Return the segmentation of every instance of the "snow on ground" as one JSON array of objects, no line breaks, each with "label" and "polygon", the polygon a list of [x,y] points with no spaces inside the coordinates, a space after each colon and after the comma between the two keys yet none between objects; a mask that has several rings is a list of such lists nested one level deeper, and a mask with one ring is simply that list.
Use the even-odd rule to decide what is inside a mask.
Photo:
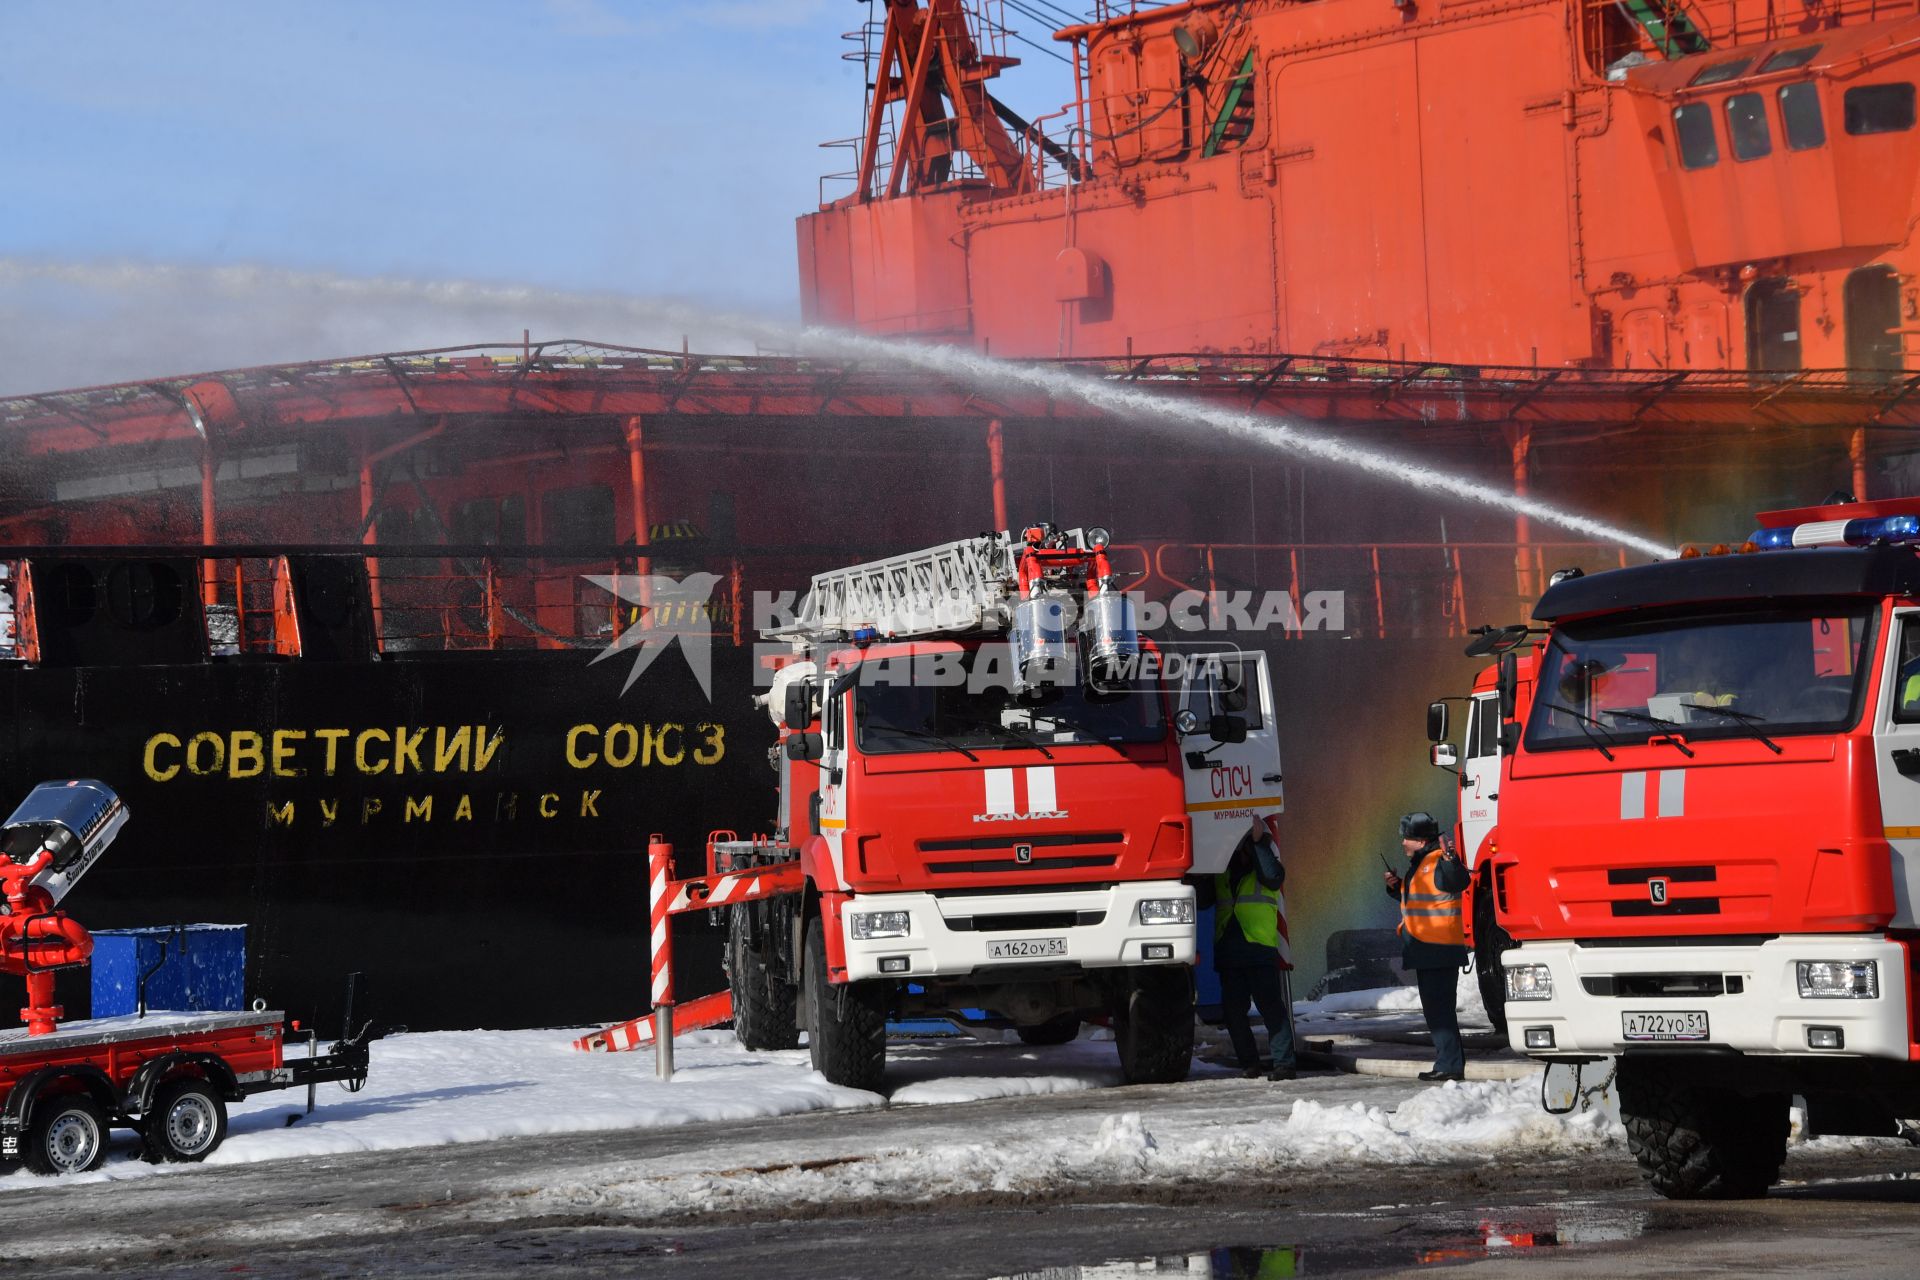
[{"label": "snow on ground", "polygon": [[[1294,1006],[1296,1019],[1320,1019],[1337,1015],[1420,1012],[1420,1001],[1417,988],[1409,985],[1330,993],[1317,1000],[1297,1000]],[[1490,1022],[1479,993],[1477,980],[1470,974],[1461,974],[1456,997],[1456,1007],[1465,1025],[1489,1026]]]},{"label": "snow on ground", "polygon": [[[577,1030],[409,1033],[374,1043],[368,1084],[352,1096],[335,1084],[320,1085],[315,1115],[304,1119],[304,1090],[264,1094],[231,1106],[229,1138],[206,1162],[215,1165],[469,1142],[528,1135],[667,1126],[885,1105],[879,1095],[832,1086],[810,1068],[806,1051],[748,1054],[728,1031],[689,1033],[676,1039],[676,1078],[669,1086],[655,1079],[652,1051],[613,1054],[580,1052],[571,1046]],[[132,1135],[118,1130],[106,1166],[83,1179],[95,1181],[187,1171],[193,1166],[155,1166],[123,1158],[133,1147]],[[47,1185],[27,1172],[0,1178],[0,1191]]]},{"label": "snow on ground", "polygon": [[[1195,1063],[1196,1094],[1165,1095],[1161,1109],[999,1115],[992,1111],[916,1144],[835,1144],[775,1141],[744,1161],[699,1147],[672,1158],[625,1161],[581,1171],[579,1182],[499,1189],[500,1205],[534,1196],[561,1207],[609,1206],[640,1217],[874,1196],[913,1200],[978,1190],[1016,1191],[1094,1182],[1150,1183],[1214,1178],[1223,1170],[1273,1174],[1320,1166],[1526,1159],[1577,1153],[1620,1142],[1618,1123],[1606,1115],[1547,1116],[1539,1109],[1537,1084],[1472,1084],[1421,1090],[1396,1108],[1336,1101],[1345,1085],[1330,1076],[1312,1086],[1319,1099],[1263,1090],[1256,1106],[1225,1067]],[[418,1148],[520,1136],[687,1125],[819,1111],[951,1103],[1105,1089],[1120,1083],[1114,1047],[1107,1033],[1091,1030],[1070,1044],[1041,1048],[962,1037],[893,1039],[889,1044],[888,1097],[832,1086],[811,1069],[806,1051],[746,1054],[727,1031],[689,1033],[677,1043],[677,1076],[670,1084],[655,1079],[652,1053],[590,1054],[572,1049],[573,1031],[408,1033],[375,1044],[369,1083],[358,1095],[322,1084],[317,1113],[307,1119],[301,1090],[263,1095],[233,1107],[229,1138],[208,1165]],[[200,1166],[154,1166],[132,1159],[133,1138],[120,1132],[105,1167],[74,1182],[193,1175]],[[20,1171],[0,1179],[0,1193],[48,1184]]]},{"label": "snow on ground", "polygon": [[1625,1138],[1616,1121],[1596,1113],[1554,1118],[1539,1109],[1537,1083],[1474,1083],[1425,1089],[1393,1110],[1361,1103],[1338,1105],[1302,1098],[1249,1110],[1244,1095],[1223,1096],[1220,1108],[1063,1115],[1045,1128],[984,1120],[974,1140],[899,1147],[812,1165],[768,1164],[755,1169],[665,1171],[657,1162],[597,1169],[591,1178],[524,1191],[508,1191],[515,1213],[525,1213],[527,1195],[554,1212],[615,1212],[640,1218],[885,1198],[898,1204],[982,1191],[1018,1194],[1089,1185],[1147,1185],[1213,1180],[1229,1170],[1234,1178],[1276,1176],[1329,1167],[1472,1162],[1568,1156],[1620,1145]]}]

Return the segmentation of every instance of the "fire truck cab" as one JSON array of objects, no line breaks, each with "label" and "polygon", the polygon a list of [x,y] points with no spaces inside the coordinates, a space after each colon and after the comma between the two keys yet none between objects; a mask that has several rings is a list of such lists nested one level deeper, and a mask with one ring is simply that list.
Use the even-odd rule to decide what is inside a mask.
[{"label": "fire truck cab", "polygon": [[1635,1155],[1653,1186],[1673,1197],[1761,1195],[1779,1174],[1795,1096],[1811,1133],[1896,1136],[1920,1110],[1920,1044],[1915,1028],[1920,839],[1920,500],[1771,512],[1743,546],[1556,582],[1539,600],[1534,617],[1549,626],[1521,729],[1515,663],[1503,659],[1499,685],[1506,755],[1490,874],[1499,922],[1519,943],[1504,959],[1511,1043],[1544,1061],[1581,1064],[1617,1057],[1620,1103]]},{"label": "fire truck cab", "polygon": [[[765,703],[779,728],[780,817],[772,841],[736,847],[750,860],[800,859],[805,890],[733,907],[727,960],[738,1036],[750,1048],[792,1047],[806,1029],[816,1067],[837,1083],[873,1089],[881,1079],[888,1016],[937,1016],[1013,1027],[1028,1044],[1068,1041],[1085,1020],[1111,1020],[1127,1080],[1168,1082],[1186,1077],[1192,1050],[1196,897],[1188,875],[1220,871],[1251,824],[1282,807],[1274,708],[1263,655],[1214,653],[1175,662],[1132,632],[1130,607],[1109,609],[1108,574],[1095,571],[1083,596],[1050,568],[1045,578],[1022,572],[1005,633],[950,621],[885,638],[863,625],[780,670]],[[1033,542],[944,547],[951,565],[984,567],[988,577],[1050,547],[1077,584],[1097,557],[1078,530]],[[835,587],[826,574],[814,581],[816,601]],[[1053,610],[1067,594],[1079,600],[1072,612]]]}]

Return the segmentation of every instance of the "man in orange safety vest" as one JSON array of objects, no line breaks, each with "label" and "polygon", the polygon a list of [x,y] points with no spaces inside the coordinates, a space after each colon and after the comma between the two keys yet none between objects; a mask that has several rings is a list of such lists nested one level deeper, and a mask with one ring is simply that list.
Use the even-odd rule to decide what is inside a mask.
[{"label": "man in orange safety vest", "polygon": [[1436,1054],[1435,1066],[1418,1077],[1427,1082],[1464,1080],[1464,1053],[1456,1007],[1458,977],[1467,957],[1460,894],[1470,885],[1470,875],[1449,843],[1443,845],[1437,821],[1427,812],[1413,812],[1400,818],[1401,842],[1409,861],[1405,874],[1385,872],[1386,891],[1400,902],[1404,967],[1415,971],[1423,1015],[1433,1038]]}]

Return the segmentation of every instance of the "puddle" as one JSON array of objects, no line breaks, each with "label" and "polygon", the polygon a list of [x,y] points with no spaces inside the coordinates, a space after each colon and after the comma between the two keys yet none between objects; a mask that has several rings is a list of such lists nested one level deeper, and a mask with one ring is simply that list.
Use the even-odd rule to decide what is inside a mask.
[{"label": "puddle", "polygon": [[1597,1210],[1589,1211],[1544,1211],[1433,1226],[1410,1222],[1369,1239],[1273,1246],[1224,1246],[1196,1252],[1104,1261],[1021,1272],[995,1280],[1119,1280],[1124,1277],[1161,1276],[1205,1277],[1209,1280],[1273,1280],[1300,1275],[1331,1274],[1362,1268],[1435,1265],[1499,1256],[1521,1256],[1542,1249],[1626,1241],[1641,1237],[1648,1225],[1648,1215],[1637,1210]]}]

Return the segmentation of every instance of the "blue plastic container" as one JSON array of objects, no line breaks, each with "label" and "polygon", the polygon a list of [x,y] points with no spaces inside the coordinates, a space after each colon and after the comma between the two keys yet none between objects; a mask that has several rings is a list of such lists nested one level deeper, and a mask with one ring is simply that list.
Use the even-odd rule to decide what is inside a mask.
[{"label": "blue plastic container", "polygon": [[91,963],[92,1017],[103,1018],[136,1013],[141,975],[152,970],[146,984],[146,1008],[151,1011],[236,1011],[245,1008],[245,925],[203,923],[181,926],[96,931],[95,945]]}]

